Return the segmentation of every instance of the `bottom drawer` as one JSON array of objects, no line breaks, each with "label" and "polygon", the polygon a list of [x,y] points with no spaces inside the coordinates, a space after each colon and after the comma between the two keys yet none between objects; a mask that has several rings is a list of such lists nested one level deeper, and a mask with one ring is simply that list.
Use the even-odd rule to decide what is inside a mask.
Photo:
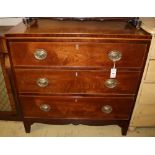
[{"label": "bottom drawer", "polygon": [[77,97],[55,96],[57,97],[37,96],[20,96],[20,100],[23,110],[24,117],[28,117],[47,118],[61,118],[90,119],[95,119],[112,120],[125,119],[129,119],[132,109],[134,101],[134,98],[126,97]]}]

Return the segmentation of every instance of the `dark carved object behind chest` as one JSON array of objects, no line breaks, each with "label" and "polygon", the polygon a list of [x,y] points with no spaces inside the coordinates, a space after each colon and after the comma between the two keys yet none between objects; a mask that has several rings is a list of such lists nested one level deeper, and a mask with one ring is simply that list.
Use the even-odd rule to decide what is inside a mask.
[{"label": "dark carved object behind chest", "polygon": [[[12,68],[13,80],[16,87],[16,97],[19,103],[23,120],[25,126],[26,132],[30,132],[30,128],[31,124],[36,122],[56,124],[66,124],[70,123],[75,124],[100,125],[116,124],[122,127],[122,134],[126,134],[140,82],[150,43],[151,36],[142,30],[138,30],[133,26],[125,21],[121,20],[117,21],[94,21],[90,20],[86,21],[46,19],[38,19],[37,24],[31,27],[27,27],[22,23],[6,34],[7,42]],[[117,69],[115,75],[110,75],[112,67]]]}]

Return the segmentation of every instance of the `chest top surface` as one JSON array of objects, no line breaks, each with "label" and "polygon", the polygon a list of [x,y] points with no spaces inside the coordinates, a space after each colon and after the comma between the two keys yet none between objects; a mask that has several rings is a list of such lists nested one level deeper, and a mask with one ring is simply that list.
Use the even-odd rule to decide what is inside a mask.
[{"label": "chest top surface", "polygon": [[62,21],[54,19],[50,18],[52,19],[38,19],[38,20],[37,24],[33,26],[28,28],[22,23],[14,27],[6,33],[7,38],[8,37],[60,37],[94,37],[113,38],[131,38],[146,39],[150,39],[151,35],[143,30],[141,29],[137,30],[134,26],[125,21],[84,21],[66,20]]}]

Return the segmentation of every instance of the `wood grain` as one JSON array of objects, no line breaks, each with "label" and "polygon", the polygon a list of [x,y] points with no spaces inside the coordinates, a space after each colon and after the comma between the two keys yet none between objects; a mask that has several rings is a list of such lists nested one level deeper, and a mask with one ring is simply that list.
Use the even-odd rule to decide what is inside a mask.
[{"label": "wood grain", "polygon": [[[120,72],[118,71],[116,80],[118,81],[118,85],[114,88],[112,89],[105,87],[105,83],[108,78],[109,80],[110,72],[96,71],[89,71],[73,70],[75,71],[69,70],[52,70],[46,69],[42,70],[40,69],[36,70],[30,69],[17,69],[15,70],[17,83],[19,93],[37,93],[48,94],[61,93],[70,94],[74,93],[79,94],[105,94],[103,93],[110,94],[135,94],[137,90],[139,84],[140,72]],[[38,86],[36,82],[39,78],[47,78],[49,82],[48,86],[44,87],[43,88]]]},{"label": "wood grain", "polygon": [[39,19],[37,25],[32,27],[28,28],[22,23],[11,29],[6,35],[8,37],[49,37],[53,36],[74,37],[78,37],[83,36],[88,37],[96,37],[115,38],[128,38],[147,39],[151,39],[151,35],[143,30],[142,29],[138,30],[135,27],[128,23],[124,21],[106,21],[102,22],[90,21],[61,21],[45,19]]},{"label": "wood grain", "polygon": [[[54,67],[58,66],[62,66],[67,67],[67,66],[78,67],[82,67],[86,66],[93,67],[113,67],[113,62],[108,58],[108,54],[109,52],[114,50],[119,51],[122,53],[122,59],[119,61],[115,63],[118,68],[123,67],[137,67],[141,68],[143,65],[143,60],[147,50],[147,44],[129,43],[120,43],[119,41],[115,43],[109,42],[104,43],[82,42],[84,43],[76,42],[11,42],[9,43],[10,47],[10,51],[14,66],[31,66],[35,67],[43,66],[47,67],[48,66]],[[34,56],[34,54],[37,49],[44,49],[47,53],[47,57],[43,60],[37,60]]]},{"label": "wood grain", "polygon": [[[113,120],[122,119],[128,119],[133,105],[134,98],[125,97],[123,98],[116,97],[110,98],[104,97],[94,97],[96,98],[88,97],[75,97],[77,96],[71,97],[64,97],[58,96],[54,97],[38,96],[20,96],[20,101],[22,105],[24,116],[25,117],[32,117],[53,118],[64,118],[62,119],[68,118],[79,119],[77,118],[88,119],[110,120],[115,119]],[[101,108],[106,105],[109,105],[113,108],[112,112],[108,114],[101,111]],[[47,104],[51,106],[51,110],[49,112],[45,112],[40,109],[41,104]]]}]

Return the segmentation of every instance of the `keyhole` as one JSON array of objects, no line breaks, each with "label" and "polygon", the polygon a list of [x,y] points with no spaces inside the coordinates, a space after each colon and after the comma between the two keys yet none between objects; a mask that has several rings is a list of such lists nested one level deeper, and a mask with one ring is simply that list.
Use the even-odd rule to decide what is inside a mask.
[{"label": "keyhole", "polygon": [[79,44],[76,44],[75,47],[76,50],[79,50]]},{"label": "keyhole", "polygon": [[78,99],[75,99],[76,104],[78,101]]},{"label": "keyhole", "polygon": [[75,76],[78,77],[78,72],[77,73],[76,71]]}]

